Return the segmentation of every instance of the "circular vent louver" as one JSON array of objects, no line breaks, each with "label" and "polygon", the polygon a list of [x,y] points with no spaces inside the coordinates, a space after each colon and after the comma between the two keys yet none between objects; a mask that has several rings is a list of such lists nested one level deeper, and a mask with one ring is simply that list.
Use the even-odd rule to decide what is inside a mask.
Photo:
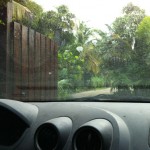
[{"label": "circular vent louver", "polygon": [[46,124],[42,126],[37,130],[36,137],[37,148],[40,150],[53,150],[57,147],[58,141],[59,138],[58,133],[55,127],[50,124]]},{"label": "circular vent louver", "polygon": [[97,119],[90,121],[81,126],[75,133],[73,137],[73,146],[74,150],[109,150],[111,146],[112,141],[113,129],[113,128],[110,122],[104,119]]},{"label": "circular vent louver", "polygon": [[72,122],[70,118],[64,117],[59,117],[61,118],[56,118],[48,121],[42,124],[37,130],[35,134],[35,146],[37,150],[55,150],[62,149],[64,146],[69,136],[70,132],[72,128]]},{"label": "circular vent louver", "polygon": [[77,150],[101,150],[102,148],[102,140],[101,136],[95,129],[90,127],[85,127],[87,128],[84,128],[78,131],[77,135],[76,136],[75,142],[75,146]]}]

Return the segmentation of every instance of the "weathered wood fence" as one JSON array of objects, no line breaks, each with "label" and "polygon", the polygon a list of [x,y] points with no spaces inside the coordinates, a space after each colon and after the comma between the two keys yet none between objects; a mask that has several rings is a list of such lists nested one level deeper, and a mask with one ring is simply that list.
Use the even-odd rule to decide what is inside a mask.
[{"label": "weathered wood fence", "polygon": [[8,3],[7,8],[6,15],[5,13],[7,19],[5,27],[0,27],[0,72],[0,89],[2,98],[7,98],[24,101],[48,101],[52,100],[57,97],[57,45],[52,40],[37,32],[27,27],[16,22],[12,22],[12,3]]}]

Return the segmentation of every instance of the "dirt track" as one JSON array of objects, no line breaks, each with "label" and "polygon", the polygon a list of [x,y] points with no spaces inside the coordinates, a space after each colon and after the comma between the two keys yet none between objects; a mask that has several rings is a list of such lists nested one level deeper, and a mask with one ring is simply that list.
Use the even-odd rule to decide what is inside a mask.
[{"label": "dirt track", "polygon": [[94,90],[82,92],[73,94],[70,96],[73,98],[88,97],[91,97],[96,96],[100,94],[111,94],[110,88],[108,88],[104,89]]}]

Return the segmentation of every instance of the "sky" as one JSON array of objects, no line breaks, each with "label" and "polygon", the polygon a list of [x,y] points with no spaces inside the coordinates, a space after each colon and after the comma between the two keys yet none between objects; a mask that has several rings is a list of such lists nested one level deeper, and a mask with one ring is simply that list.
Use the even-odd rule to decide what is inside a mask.
[{"label": "sky", "polygon": [[110,25],[115,19],[117,17],[121,15],[121,11],[124,6],[125,6],[130,2],[131,2],[135,5],[139,6],[141,8],[146,10],[146,14],[149,15],[150,15],[150,0],[32,0],[41,5],[45,11],[51,10],[58,6],[63,4],[68,6],[70,12],[74,13],[79,20],[86,22],[87,25],[92,28],[96,28],[100,29],[105,30],[106,27],[105,24],[109,24]]}]

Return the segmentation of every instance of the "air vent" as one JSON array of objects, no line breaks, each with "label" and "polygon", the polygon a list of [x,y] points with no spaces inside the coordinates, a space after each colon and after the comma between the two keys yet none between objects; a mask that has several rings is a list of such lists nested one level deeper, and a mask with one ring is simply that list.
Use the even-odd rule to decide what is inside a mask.
[{"label": "air vent", "polygon": [[111,146],[112,141],[113,129],[111,123],[109,121],[102,119],[96,119],[91,121],[90,121],[85,124],[78,129],[75,133],[73,137],[73,146],[74,150],[109,150]]},{"label": "air vent", "polygon": [[36,134],[36,144],[38,145],[36,145],[39,150],[52,150],[56,149],[57,145],[58,145],[59,137],[57,129],[51,124],[45,124],[41,126],[38,130]]},{"label": "air vent", "polygon": [[28,126],[22,119],[12,112],[5,108],[0,106],[0,145],[3,146],[10,146],[16,143],[20,138],[24,132],[28,127]]},{"label": "air vent", "polygon": [[101,150],[102,148],[102,140],[101,136],[94,128],[90,127],[86,127],[81,129],[77,132],[75,140],[75,149],[80,150]]},{"label": "air vent", "polygon": [[69,136],[70,132],[72,128],[72,122],[69,118],[65,117],[61,117],[59,118],[53,119],[46,122],[41,125],[37,130],[35,134],[35,146],[37,150],[57,150],[63,147],[64,147],[65,144]]}]

